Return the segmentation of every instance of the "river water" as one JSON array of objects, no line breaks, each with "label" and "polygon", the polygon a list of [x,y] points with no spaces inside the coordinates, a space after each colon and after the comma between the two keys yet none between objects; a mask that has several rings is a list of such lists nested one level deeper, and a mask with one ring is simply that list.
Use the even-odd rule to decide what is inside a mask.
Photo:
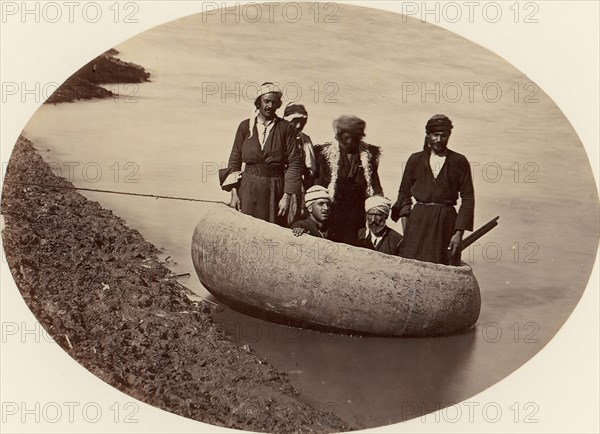
[{"label": "river water", "polygon": [[[227,161],[237,125],[250,114],[253,83],[275,80],[285,88],[288,100],[301,99],[310,113],[306,131],[316,143],[331,140],[331,120],[343,113],[354,113],[367,121],[366,140],[383,148],[380,175],[386,195],[395,200],[404,161],[422,147],[424,124],[433,113],[446,113],[456,124],[449,147],[467,156],[472,164],[476,195],[476,228],[498,215],[501,224],[462,256],[476,274],[483,295],[480,320],[473,332],[454,338],[410,339],[361,338],[317,333],[273,325],[227,310],[215,318],[240,343],[247,344],[274,366],[290,373],[291,381],[304,397],[325,409],[333,409],[346,421],[366,428],[401,421],[467,399],[507,376],[538,352],[556,333],[576,305],[587,283],[598,244],[598,199],[589,162],[577,135],[555,104],[520,72],[493,53],[445,30],[391,13],[341,5],[334,24],[315,23],[309,10],[304,8],[304,18],[295,24],[277,17],[274,22],[234,22],[196,15],[157,27],[119,45],[120,58],[143,65],[152,75],[152,82],[128,87],[121,85],[107,86],[122,95],[112,100],[43,106],[26,126],[25,133],[57,171],[81,187],[227,201],[229,197],[219,189],[216,171]],[[194,274],[189,251],[200,203],[84,193],[122,217],[175,261],[171,265],[175,273],[192,273],[181,281],[202,297],[209,296]]]}]

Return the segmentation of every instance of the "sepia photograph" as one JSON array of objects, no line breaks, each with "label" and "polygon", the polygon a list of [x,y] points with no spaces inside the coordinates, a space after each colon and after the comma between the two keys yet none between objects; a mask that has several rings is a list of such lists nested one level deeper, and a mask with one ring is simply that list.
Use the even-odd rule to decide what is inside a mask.
[{"label": "sepia photograph", "polygon": [[2,424],[4,432],[260,432],[264,433],[419,432],[561,432],[598,430],[598,252],[600,236],[598,129],[598,2],[533,2],[92,2],[2,1],[2,170],[1,201],[2,259]]}]

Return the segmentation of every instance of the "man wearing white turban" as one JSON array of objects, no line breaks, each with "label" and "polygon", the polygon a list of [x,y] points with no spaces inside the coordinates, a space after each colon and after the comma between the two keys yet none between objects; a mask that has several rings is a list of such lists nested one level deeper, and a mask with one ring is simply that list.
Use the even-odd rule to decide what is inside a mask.
[{"label": "man wearing white turban", "polygon": [[382,196],[372,196],[365,201],[366,223],[366,227],[359,230],[357,246],[373,250],[392,255],[398,255],[400,251],[400,245],[403,238],[400,234],[386,225],[386,221],[389,216],[392,204],[390,200]]},{"label": "man wearing white turban", "polygon": [[305,195],[304,201],[309,215],[306,219],[295,222],[291,226],[294,235],[297,236],[307,233],[313,236],[323,238],[329,238],[328,224],[331,207],[331,197],[327,189],[321,186],[316,185],[309,188]]},{"label": "man wearing white turban", "polygon": [[[294,126],[276,115],[276,110],[281,107],[282,91],[272,83],[263,83],[258,90],[254,104],[255,108],[250,118],[241,122],[237,130],[227,168],[220,173],[221,184],[223,189],[232,193],[230,206],[244,213],[263,220],[285,226],[291,197],[300,194],[301,188],[303,163],[296,139],[297,132]],[[245,169],[241,171],[242,163],[245,163]],[[226,183],[232,179],[233,183]]]}]

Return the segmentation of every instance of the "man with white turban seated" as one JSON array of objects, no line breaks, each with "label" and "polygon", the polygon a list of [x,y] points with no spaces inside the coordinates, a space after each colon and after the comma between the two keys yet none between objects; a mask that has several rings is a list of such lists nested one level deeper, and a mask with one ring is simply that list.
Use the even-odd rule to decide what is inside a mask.
[{"label": "man with white turban seated", "polygon": [[323,238],[329,238],[328,224],[331,208],[331,203],[332,199],[327,189],[322,186],[316,185],[309,188],[305,195],[305,202],[308,213],[308,218],[295,222],[291,226],[294,235],[297,236],[307,233],[313,236]]},{"label": "man with white turban seated", "polygon": [[366,228],[359,229],[357,246],[373,250],[392,255],[398,255],[400,251],[400,245],[403,238],[400,234],[386,225],[386,220],[388,219],[392,205],[390,200],[382,196],[372,196],[365,200],[366,224]]}]

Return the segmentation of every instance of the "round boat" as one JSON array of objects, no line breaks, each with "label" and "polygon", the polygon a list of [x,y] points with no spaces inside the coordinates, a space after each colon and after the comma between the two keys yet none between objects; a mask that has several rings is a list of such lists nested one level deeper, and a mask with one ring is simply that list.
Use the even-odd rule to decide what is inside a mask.
[{"label": "round boat", "polygon": [[192,259],[201,283],[219,300],[242,313],[276,322],[322,330],[365,335],[390,336],[430,336],[459,333],[472,327],[478,319],[481,305],[479,286],[471,268],[463,262],[461,266],[449,266],[406,259],[306,235],[294,237],[292,231],[243,214],[223,204],[202,206],[200,220],[195,230],[192,242]]}]

